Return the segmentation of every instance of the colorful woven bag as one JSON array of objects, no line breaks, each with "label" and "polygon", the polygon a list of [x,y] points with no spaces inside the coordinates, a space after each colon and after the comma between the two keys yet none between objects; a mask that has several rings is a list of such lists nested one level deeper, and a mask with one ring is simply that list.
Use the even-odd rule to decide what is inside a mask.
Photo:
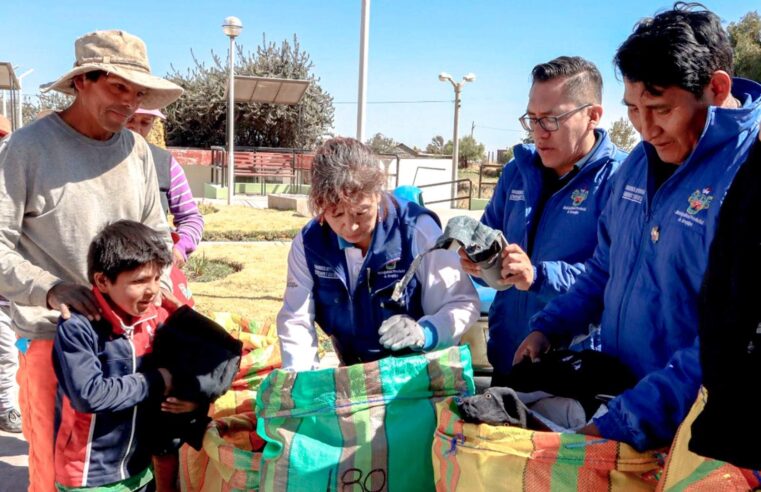
[{"label": "colorful woven bag", "polygon": [[[686,492],[697,491],[724,492],[745,491],[754,490],[761,486],[761,472],[740,468],[725,462],[700,456],[690,451],[688,447],[691,436],[691,430],[692,424],[703,409],[708,396],[705,389],[701,388],[699,396],[685,419],[678,430],[667,459],[665,469],[658,490],[669,492]],[[741,435],[734,438],[741,439]]]},{"label": "colorful woven bag", "polygon": [[445,397],[474,394],[474,386],[470,354],[467,347],[453,347],[442,351],[404,357],[390,357],[371,363],[299,373],[276,370],[263,382],[257,398],[258,433],[266,441],[261,468],[260,488],[264,491],[290,492],[295,491],[345,491],[377,492],[382,490],[419,492],[432,491],[434,487],[430,449],[436,421],[435,403]]},{"label": "colorful woven bag", "polygon": [[180,451],[180,476],[181,490],[189,492],[203,491],[214,492],[245,492],[257,490],[259,481],[259,468],[264,441],[259,438],[256,431],[257,420],[254,411],[257,392],[260,384],[270,372],[281,365],[280,351],[274,325],[268,324],[260,326],[239,316],[225,312],[213,314],[212,318],[234,336],[243,342],[243,354],[239,371],[236,375],[230,390],[213,404],[210,414],[214,420],[205,434],[201,451],[196,451],[188,446],[183,446]]},{"label": "colorful woven bag", "polygon": [[655,452],[639,453],[626,444],[579,434],[531,431],[517,427],[465,423],[459,416],[454,398],[437,404],[438,424],[432,446],[436,491],[484,492],[488,491],[535,492],[573,491],[607,491],[612,492],[651,491],[655,489],[662,462],[662,454]]}]

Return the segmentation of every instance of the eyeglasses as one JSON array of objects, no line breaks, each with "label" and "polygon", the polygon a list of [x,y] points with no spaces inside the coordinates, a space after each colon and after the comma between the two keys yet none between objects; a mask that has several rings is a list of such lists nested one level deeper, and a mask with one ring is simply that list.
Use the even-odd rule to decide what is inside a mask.
[{"label": "eyeglasses", "polygon": [[558,131],[561,121],[569,117],[573,114],[592,105],[591,102],[583,105],[562,114],[555,116],[549,116],[537,118],[531,117],[527,113],[520,117],[519,120],[522,126],[526,131],[531,132],[535,131],[537,124],[546,131],[551,132]]}]

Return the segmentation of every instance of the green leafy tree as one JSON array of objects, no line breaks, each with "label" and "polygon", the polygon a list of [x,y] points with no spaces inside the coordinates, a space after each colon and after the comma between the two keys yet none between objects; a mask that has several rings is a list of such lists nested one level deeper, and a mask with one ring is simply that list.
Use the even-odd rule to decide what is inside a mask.
[{"label": "green leafy tree", "polygon": [[637,137],[636,131],[626,118],[623,117],[613,122],[613,123],[608,131],[609,136],[612,142],[620,149],[629,152],[636,145],[639,139]]},{"label": "green leafy tree", "polygon": [[761,17],[757,11],[751,11],[744,16],[736,23],[730,23],[728,27],[730,38],[734,52],[734,69],[735,75],[761,82]]},{"label": "green leafy tree", "polygon": [[[482,161],[485,157],[485,146],[477,141],[475,138],[468,135],[459,139],[459,147],[458,151],[459,155],[459,167],[463,168],[468,166],[468,163]],[[452,155],[453,151],[453,143],[451,139],[444,145],[443,154]]]},{"label": "green leafy tree", "polygon": [[376,154],[391,154],[395,153],[398,144],[396,141],[389,137],[384,136],[383,134],[379,132],[365,142]]},{"label": "green leafy tree", "polygon": [[[318,78],[312,73],[313,65],[308,54],[302,50],[295,34],[291,43],[285,40],[280,44],[268,42],[265,37],[254,53],[247,52],[238,44],[235,69],[236,74],[292,79],[305,79],[311,82],[301,102],[292,106],[257,103],[236,103],[234,145],[264,147],[281,147],[312,148],[319,144],[333,124],[334,110],[331,96],[320,87]],[[212,50],[212,63],[208,65],[193,56],[195,66],[182,73],[173,68],[167,77],[185,89],[185,94],[175,103],[167,107],[166,136],[169,145],[207,147],[214,145],[225,145],[227,104],[225,93],[227,82],[227,67],[225,62]]]},{"label": "green leafy tree", "polygon": [[445,154],[444,150],[446,143],[445,139],[441,135],[437,135],[432,138],[430,143],[426,147],[425,152],[431,154],[436,154],[441,155]]}]

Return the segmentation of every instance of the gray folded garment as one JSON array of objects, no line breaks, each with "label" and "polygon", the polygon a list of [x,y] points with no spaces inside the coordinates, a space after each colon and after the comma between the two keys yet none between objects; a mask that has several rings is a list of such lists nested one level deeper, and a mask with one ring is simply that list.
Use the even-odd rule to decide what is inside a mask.
[{"label": "gray folded garment", "polygon": [[495,230],[468,216],[458,216],[450,219],[443,233],[437,240],[433,247],[428,250],[417,255],[403,277],[396,285],[391,300],[398,301],[401,297],[404,289],[414,275],[424,256],[430,252],[439,249],[446,249],[455,250],[462,247],[469,259],[478,265],[482,271],[480,276],[488,286],[498,290],[506,290],[512,285],[503,285],[497,282],[501,279],[501,252],[508,244],[501,231]]},{"label": "gray folded garment", "polygon": [[460,414],[465,421],[471,423],[484,423],[492,425],[507,425],[527,428],[527,417],[528,411],[525,405],[512,388],[504,387],[490,387],[482,394],[458,399],[457,403]]},{"label": "gray folded garment", "polygon": [[502,265],[501,256],[502,251],[508,244],[501,231],[492,228],[469,216],[458,216],[451,219],[448,223],[443,234],[438,239],[433,248],[456,250],[460,245],[468,257],[481,268],[481,278],[491,287],[497,290],[505,290],[511,286],[497,283],[501,278],[501,269]]}]

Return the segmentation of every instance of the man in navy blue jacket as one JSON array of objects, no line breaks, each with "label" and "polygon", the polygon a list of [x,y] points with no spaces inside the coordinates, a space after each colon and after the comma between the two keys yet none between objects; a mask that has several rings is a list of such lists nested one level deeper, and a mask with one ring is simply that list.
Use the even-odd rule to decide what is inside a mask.
[{"label": "man in navy blue jacket", "polygon": [[532,331],[516,352],[516,360],[526,354],[538,358],[552,343],[560,346],[601,318],[601,350],[619,358],[640,379],[638,385],[609,402],[608,412],[580,431],[626,442],[641,450],[668,444],[696,397],[702,376],[698,359],[698,295],[723,196],[747,156],[758,133],[761,116],[761,84],[732,77],[733,57],[729,38],[715,13],[678,2],[673,9],[641,21],[616,53],[615,62],[625,82],[624,100],[631,121],[644,141],[635,148],[616,178],[610,200],[600,219],[598,246],[584,273],[566,294],[555,299],[531,320]]},{"label": "man in navy blue jacket", "polygon": [[[509,245],[503,250],[502,284],[516,287],[497,292],[489,313],[488,359],[494,368],[494,384],[510,371],[516,349],[529,332],[528,320],[555,297],[567,291],[584,269],[584,262],[591,257],[597,242],[597,222],[610,194],[609,178],[614,175],[626,154],[617,149],[605,131],[597,128],[602,114],[602,78],[596,66],[583,58],[563,56],[534,67],[527,111],[519,120],[533,137],[535,144],[515,146],[513,160],[505,166],[494,193],[481,219],[484,224],[502,231]],[[462,268],[475,277],[479,276],[479,268],[461,254]]]}]

